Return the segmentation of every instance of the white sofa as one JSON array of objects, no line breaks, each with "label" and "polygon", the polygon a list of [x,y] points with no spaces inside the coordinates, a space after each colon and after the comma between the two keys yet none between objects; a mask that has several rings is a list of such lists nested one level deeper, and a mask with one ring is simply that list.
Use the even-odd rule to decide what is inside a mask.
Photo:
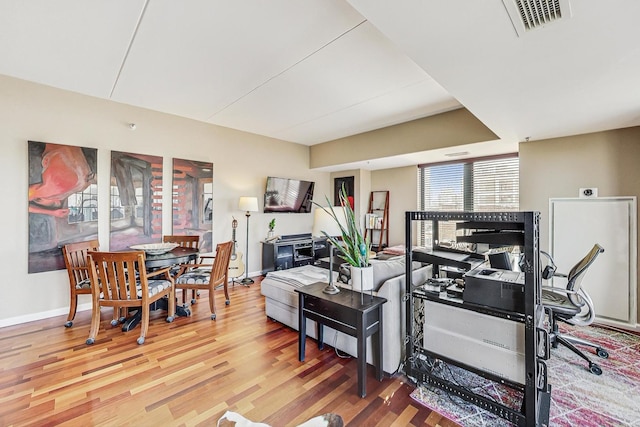
[{"label": "white sofa", "polygon": [[[404,256],[384,261],[372,260],[374,271],[374,294],[387,299],[383,307],[383,371],[390,375],[397,371],[403,359],[405,346],[404,341],[406,327],[405,308],[405,263]],[[328,270],[309,265],[286,270],[268,273],[261,283],[261,291],[265,298],[265,311],[267,316],[298,331],[298,294],[295,289],[315,282],[328,280]],[[324,343],[353,356],[357,354],[356,339],[326,326],[324,332]],[[430,265],[423,267],[414,262],[413,283],[418,284],[424,283],[431,275],[432,269]],[[316,326],[314,321],[307,319],[307,335],[316,338]],[[367,362],[373,365],[371,337],[367,341]]]}]

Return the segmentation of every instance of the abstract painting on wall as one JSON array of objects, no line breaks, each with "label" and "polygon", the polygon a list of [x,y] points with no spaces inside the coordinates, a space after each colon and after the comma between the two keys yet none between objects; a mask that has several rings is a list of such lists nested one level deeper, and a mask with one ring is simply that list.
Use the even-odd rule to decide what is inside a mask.
[{"label": "abstract painting on wall", "polygon": [[32,141],[28,141],[29,181],[29,202],[28,206],[29,218],[29,245],[28,272],[33,273],[63,269],[65,268],[61,247],[68,243],[97,238],[98,223],[97,170],[97,149]]},{"label": "abstract painting on wall", "polygon": [[211,252],[212,248],[213,204],[213,163],[195,161],[173,158],[173,164],[172,211],[173,235],[200,235],[200,252]]},{"label": "abstract painting on wall", "polygon": [[110,201],[110,251],[127,250],[131,245],[161,242],[162,236],[163,158],[158,156],[111,151]]}]

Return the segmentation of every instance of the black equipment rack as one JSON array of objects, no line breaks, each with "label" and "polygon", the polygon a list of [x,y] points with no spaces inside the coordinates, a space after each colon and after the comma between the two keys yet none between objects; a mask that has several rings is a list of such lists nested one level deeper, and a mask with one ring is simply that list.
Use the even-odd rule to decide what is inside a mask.
[{"label": "black equipment rack", "polygon": [[[547,382],[547,369],[545,361],[550,355],[549,335],[544,326],[545,311],[541,305],[541,289],[539,247],[539,212],[456,212],[408,211],[405,216],[406,266],[406,342],[404,370],[407,377],[417,382],[435,386],[497,415],[521,427],[548,425],[551,387]],[[433,242],[438,243],[438,223],[442,221],[454,221],[457,229],[472,229],[477,231],[468,236],[462,236],[461,241],[509,246],[519,245],[523,256],[520,266],[525,275],[524,296],[524,313],[508,312],[462,303],[457,307],[524,323],[525,367],[524,384],[513,383],[497,377],[491,373],[451,360],[439,359],[521,391],[523,398],[520,410],[514,409],[475,393],[469,389],[435,375],[421,363],[421,359],[431,355],[422,345],[422,329],[417,327],[414,312],[416,306],[424,308],[423,299],[438,302],[437,297],[418,290],[413,286],[411,265],[415,258],[412,250],[413,224],[422,221],[432,221]],[[435,263],[433,273],[435,278],[440,266]]]}]

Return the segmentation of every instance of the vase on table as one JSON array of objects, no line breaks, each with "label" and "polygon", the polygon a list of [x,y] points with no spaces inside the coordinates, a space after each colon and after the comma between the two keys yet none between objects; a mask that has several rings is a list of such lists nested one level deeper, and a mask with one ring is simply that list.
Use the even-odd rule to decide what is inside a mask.
[{"label": "vase on table", "polygon": [[360,292],[363,291],[369,291],[373,289],[374,282],[373,275],[373,266],[370,265],[366,267],[360,267],[350,266],[351,270],[351,282],[352,290]]}]

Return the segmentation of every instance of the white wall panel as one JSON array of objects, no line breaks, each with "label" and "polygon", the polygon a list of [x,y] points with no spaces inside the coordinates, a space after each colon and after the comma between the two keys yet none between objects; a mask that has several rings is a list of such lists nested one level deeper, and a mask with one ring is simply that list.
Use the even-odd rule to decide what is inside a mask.
[{"label": "white wall panel", "polygon": [[550,251],[558,267],[558,272],[567,273],[598,242],[605,250],[586,273],[582,285],[594,302],[597,319],[604,322],[620,322],[633,326],[636,322],[636,291],[637,287],[636,258],[636,197],[612,197],[610,198],[580,198],[550,199]]}]

